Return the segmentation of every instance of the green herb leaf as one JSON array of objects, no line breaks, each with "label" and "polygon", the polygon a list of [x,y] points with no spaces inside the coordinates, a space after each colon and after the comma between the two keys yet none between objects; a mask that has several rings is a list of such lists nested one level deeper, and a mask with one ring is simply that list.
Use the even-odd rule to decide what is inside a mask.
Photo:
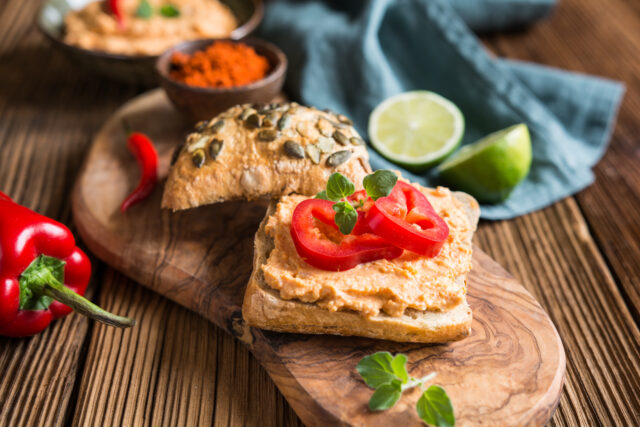
[{"label": "green herb leaf", "polygon": [[336,214],[334,220],[338,227],[341,233],[345,235],[349,234],[354,228],[358,218],[357,212],[351,204],[347,202],[337,202],[332,207]]},{"label": "green herb leaf", "polygon": [[327,194],[326,190],[324,190],[320,192],[315,196],[315,200],[316,199],[330,200]]},{"label": "green herb leaf", "polygon": [[165,17],[170,18],[176,17],[180,16],[180,12],[178,8],[174,5],[170,3],[166,4],[160,8],[160,14]]},{"label": "green herb leaf", "polygon": [[452,404],[445,390],[441,387],[436,385],[432,385],[425,391],[419,399],[416,406],[418,414],[423,421],[428,424],[439,427],[451,427],[455,425],[455,418]]},{"label": "green herb leaf", "polygon": [[65,262],[56,258],[51,257],[44,255],[38,255],[19,277],[20,297],[19,309],[24,310],[42,310],[47,309],[53,300],[51,297],[42,294],[42,290],[45,284],[55,281],[62,283],[64,282],[64,270]]},{"label": "green herb leaf", "polygon": [[358,364],[356,368],[363,379],[368,386],[375,389],[385,384],[389,384],[394,380],[403,380],[396,375],[393,365],[394,357],[388,352],[378,352],[371,355],[364,357]]},{"label": "green herb leaf", "polygon": [[395,405],[402,395],[401,384],[399,380],[393,380],[391,383],[382,385],[376,389],[369,401],[369,408],[373,411],[380,411],[388,409]]},{"label": "green herb leaf", "polygon": [[368,196],[372,197],[373,201],[381,197],[385,197],[389,195],[396,183],[398,179],[397,175],[393,172],[388,170],[377,170],[375,173],[367,175],[362,182]]},{"label": "green herb leaf", "polygon": [[138,7],[136,10],[135,15],[138,17],[142,18],[147,19],[151,17],[153,13],[153,11],[152,7],[148,1],[149,0],[140,0]]},{"label": "green herb leaf", "polygon": [[408,380],[408,374],[406,368],[407,357],[405,354],[399,353],[392,359],[391,366],[395,375],[400,379],[402,384],[406,384]]},{"label": "green herb leaf", "polygon": [[329,200],[338,201],[353,194],[355,190],[355,186],[348,178],[343,175],[339,173],[333,173],[328,180],[327,185],[326,193],[329,198]]}]

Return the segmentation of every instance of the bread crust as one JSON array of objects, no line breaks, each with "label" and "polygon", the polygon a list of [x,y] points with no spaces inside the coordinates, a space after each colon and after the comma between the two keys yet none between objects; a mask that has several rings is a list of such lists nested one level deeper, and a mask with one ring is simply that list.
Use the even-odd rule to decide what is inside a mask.
[{"label": "bread crust", "polygon": [[[401,342],[437,343],[459,340],[469,335],[471,326],[472,314],[465,297],[460,304],[444,312],[419,312],[415,310],[407,310],[402,316],[394,317],[381,313],[375,316],[369,317],[350,311],[341,311],[331,312],[312,303],[306,303],[296,300],[285,300],[280,297],[279,292],[269,287],[265,282],[261,266],[265,263],[273,247],[273,242],[265,230],[268,219],[275,212],[277,201],[272,201],[256,235],[254,251],[253,271],[246,290],[243,305],[243,316],[246,323],[259,328],[283,332],[313,334],[328,334],[358,336]],[[474,232],[479,218],[479,205],[474,198],[465,193],[455,192],[455,196],[465,207],[465,212]],[[466,277],[460,277],[456,280],[466,281]]]},{"label": "bread crust", "polygon": [[[371,170],[367,149],[363,143],[355,145],[351,141],[362,141],[357,132],[352,126],[340,123],[334,114],[302,106],[291,107],[292,104],[283,104],[270,112],[274,118],[289,117],[290,123],[287,128],[278,131],[276,127],[249,128],[239,117],[244,110],[254,110],[247,105],[232,107],[204,124],[200,124],[188,135],[184,146],[179,148],[164,187],[162,207],[174,210],[181,210],[231,200],[252,200],[268,197],[278,197],[292,193],[314,195],[321,191],[332,173],[338,172],[346,176],[358,185]],[[303,158],[292,157],[286,149],[285,144],[296,145],[302,152]],[[330,161],[331,156],[346,155],[347,159],[337,164]],[[261,132],[271,132],[273,140],[264,142],[260,138]],[[308,152],[312,147],[316,149],[319,158],[312,162]],[[334,137],[326,137],[331,133],[340,135],[345,145],[338,144]],[[323,135],[319,129],[319,122],[331,127]],[[212,147],[218,147],[216,157],[212,157]],[[199,158],[203,161],[196,166],[194,158]],[[223,123],[219,130],[213,125]],[[296,113],[289,113],[294,107]]]}]

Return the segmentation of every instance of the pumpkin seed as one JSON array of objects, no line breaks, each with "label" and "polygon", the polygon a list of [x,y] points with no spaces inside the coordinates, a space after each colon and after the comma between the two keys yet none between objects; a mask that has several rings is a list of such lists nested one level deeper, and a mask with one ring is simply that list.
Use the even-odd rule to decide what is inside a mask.
[{"label": "pumpkin seed", "polygon": [[224,126],[225,125],[225,121],[222,119],[221,119],[217,121],[212,125],[210,127],[211,133],[214,134],[218,133]]},{"label": "pumpkin seed", "polygon": [[265,105],[260,105],[257,110],[258,112],[258,114],[262,114],[263,115],[271,111],[271,107],[267,104],[263,104]]},{"label": "pumpkin seed", "polygon": [[221,150],[223,145],[223,141],[219,139],[213,139],[209,147],[209,153],[213,160],[217,160],[216,159]]},{"label": "pumpkin seed", "polygon": [[279,137],[279,133],[277,130],[273,129],[263,129],[265,130],[260,130],[257,135],[257,139],[260,141],[265,142],[270,142],[274,140]]},{"label": "pumpkin seed", "polygon": [[261,121],[260,116],[257,115],[259,114],[253,113],[246,118],[244,122],[245,126],[246,127],[250,129],[256,129],[260,127],[261,127]]},{"label": "pumpkin seed", "polygon": [[305,150],[308,156],[314,164],[319,164],[320,160],[320,151],[318,147],[314,144],[310,144],[305,147]]},{"label": "pumpkin seed", "polygon": [[301,145],[291,140],[287,140],[284,144],[284,149],[287,154],[291,157],[295,158],[302,159],[305,157],[305,152]]},{"label": "pumpkin seed", "polygon": [[316,127],[321,134],[326,137],[330,137],[331,136],[333,131],[333,127],[330,123],[329,121],[324,118],[320,117],[316,123]]},{"label": "pumpkin seed", "polygon": [[210,136],[202,134],[193,134],[191,135],[196,135],[192,138],[191,136],[188,138],[190,141],[188,148],[187,147],[189,153],[192,153],[198,149],[203,148],[205,147],[208,142],[210,138]]},{"label": "pumpkin seed", "polygon": [[332,135],[333,139],[340,144],[344,146],[349,144],[347,143],[349,143],[348,139],[345,134],[338,130],[336,130]]},{"label": "pumpkin seed", "polygon": [[197,149],[192,155],[192,161],[194,165],[198,168],[199,168],[204,164],[206,156],[205,153],[206,152],[202,149]]},{"label": "pumpkin seed", "polygon": [[335,144],[333,139],[325,137],[320,137],[317,142],[316,145],[318,148],[322,153],[328,153],[332,151],[333,151]]},{"label": "pumpkin seed", "polygon": [[208,125],[210,123],[206,120],[201,121],[197,122],[194,128],[195,130],[195,132],[200,132],[205,129]]},{"label": "pumpkin seed", "polygon": [[275,113],[271,112],[267,114],[266,114],[264,118],[262,123],[262,127],[272,127],[276,124],[277,120],[277,117]]},{"label": "pumpkin seed", "polygon": [[288,113],[284,113],[280,119],[277,124],[279,130],[283,130],[289,127],[291,123],[292,117],[292,115]]},{"label": "pumpkin seed", "polygon": [[346,115],[338,114],[336,117],[340,122],[348,125],[352,125],[353,124],[352,120],[345,116]]},{"label": "pumpkin seed", "polygon": [[172,154],[170,165],[173,166],[177,160],[185,144],[186,143],[181,143],[175,148]]},{"label": "pumpkin seed", "polygon": [[239,119],[243,121],[245,120],[251,115],[257,112],[256,111],[256,110],[251,107],[248,107],[244,109],[239,116]]},{"label": "pumpkin seed", "polygon": [[365,143],[363,139],[359,137],[352,137],[348,140],[354,145],[365,145]]},{"label": "pumpkin seed", "polygon": [[342,150],[334,153],[330,155],[327,159],[327,165],[334,167],[344,163],[349,160],[352,154],[351,151],[346,150]]}]

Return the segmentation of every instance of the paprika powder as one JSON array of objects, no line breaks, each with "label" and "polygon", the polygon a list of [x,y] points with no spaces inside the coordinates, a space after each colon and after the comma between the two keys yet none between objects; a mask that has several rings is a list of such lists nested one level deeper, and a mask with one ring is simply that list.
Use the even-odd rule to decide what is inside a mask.
[{"label": "paprika powder", "polygon": [[198,51],[190,55],[180,52],[176,52],[172,55],[171,62],[170,76],[174,79],[192,86],[218,88],[227,88],[246,85],[264,78],[270,70],[270,65],[267,59],[256,52],[254,48],[246,44],[228,41],[216,41],[202,51]]}]

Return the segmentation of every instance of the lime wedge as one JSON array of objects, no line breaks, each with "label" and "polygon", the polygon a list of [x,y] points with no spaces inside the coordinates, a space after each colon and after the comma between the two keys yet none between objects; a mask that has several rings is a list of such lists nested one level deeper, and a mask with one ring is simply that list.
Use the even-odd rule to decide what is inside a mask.
[{"label": "lime wedge", "polygon": [[438,171],[441,177],[450,184],[452,188],[464,191],[472,195],[481,202],[490,203],[497,203],[506,199],[514,188],[525,178],[529,171],[532,159],[532,154],[530,136],[527,126],[523,124],[518,124],[493,133],[474,143],[463,147],[438,167]]},{"label": "lime wedge", "polygon": [[413,91],[400,94],[389,98],[376,107],[370,115],[368,127],[369,137],[374,148],[390,161],[403,166],[410,170],[418,172],[423,171],[441,162],[458,147],[464,131],[464,119],[459,109],[451,102],[437,94],[426,91]]}]

